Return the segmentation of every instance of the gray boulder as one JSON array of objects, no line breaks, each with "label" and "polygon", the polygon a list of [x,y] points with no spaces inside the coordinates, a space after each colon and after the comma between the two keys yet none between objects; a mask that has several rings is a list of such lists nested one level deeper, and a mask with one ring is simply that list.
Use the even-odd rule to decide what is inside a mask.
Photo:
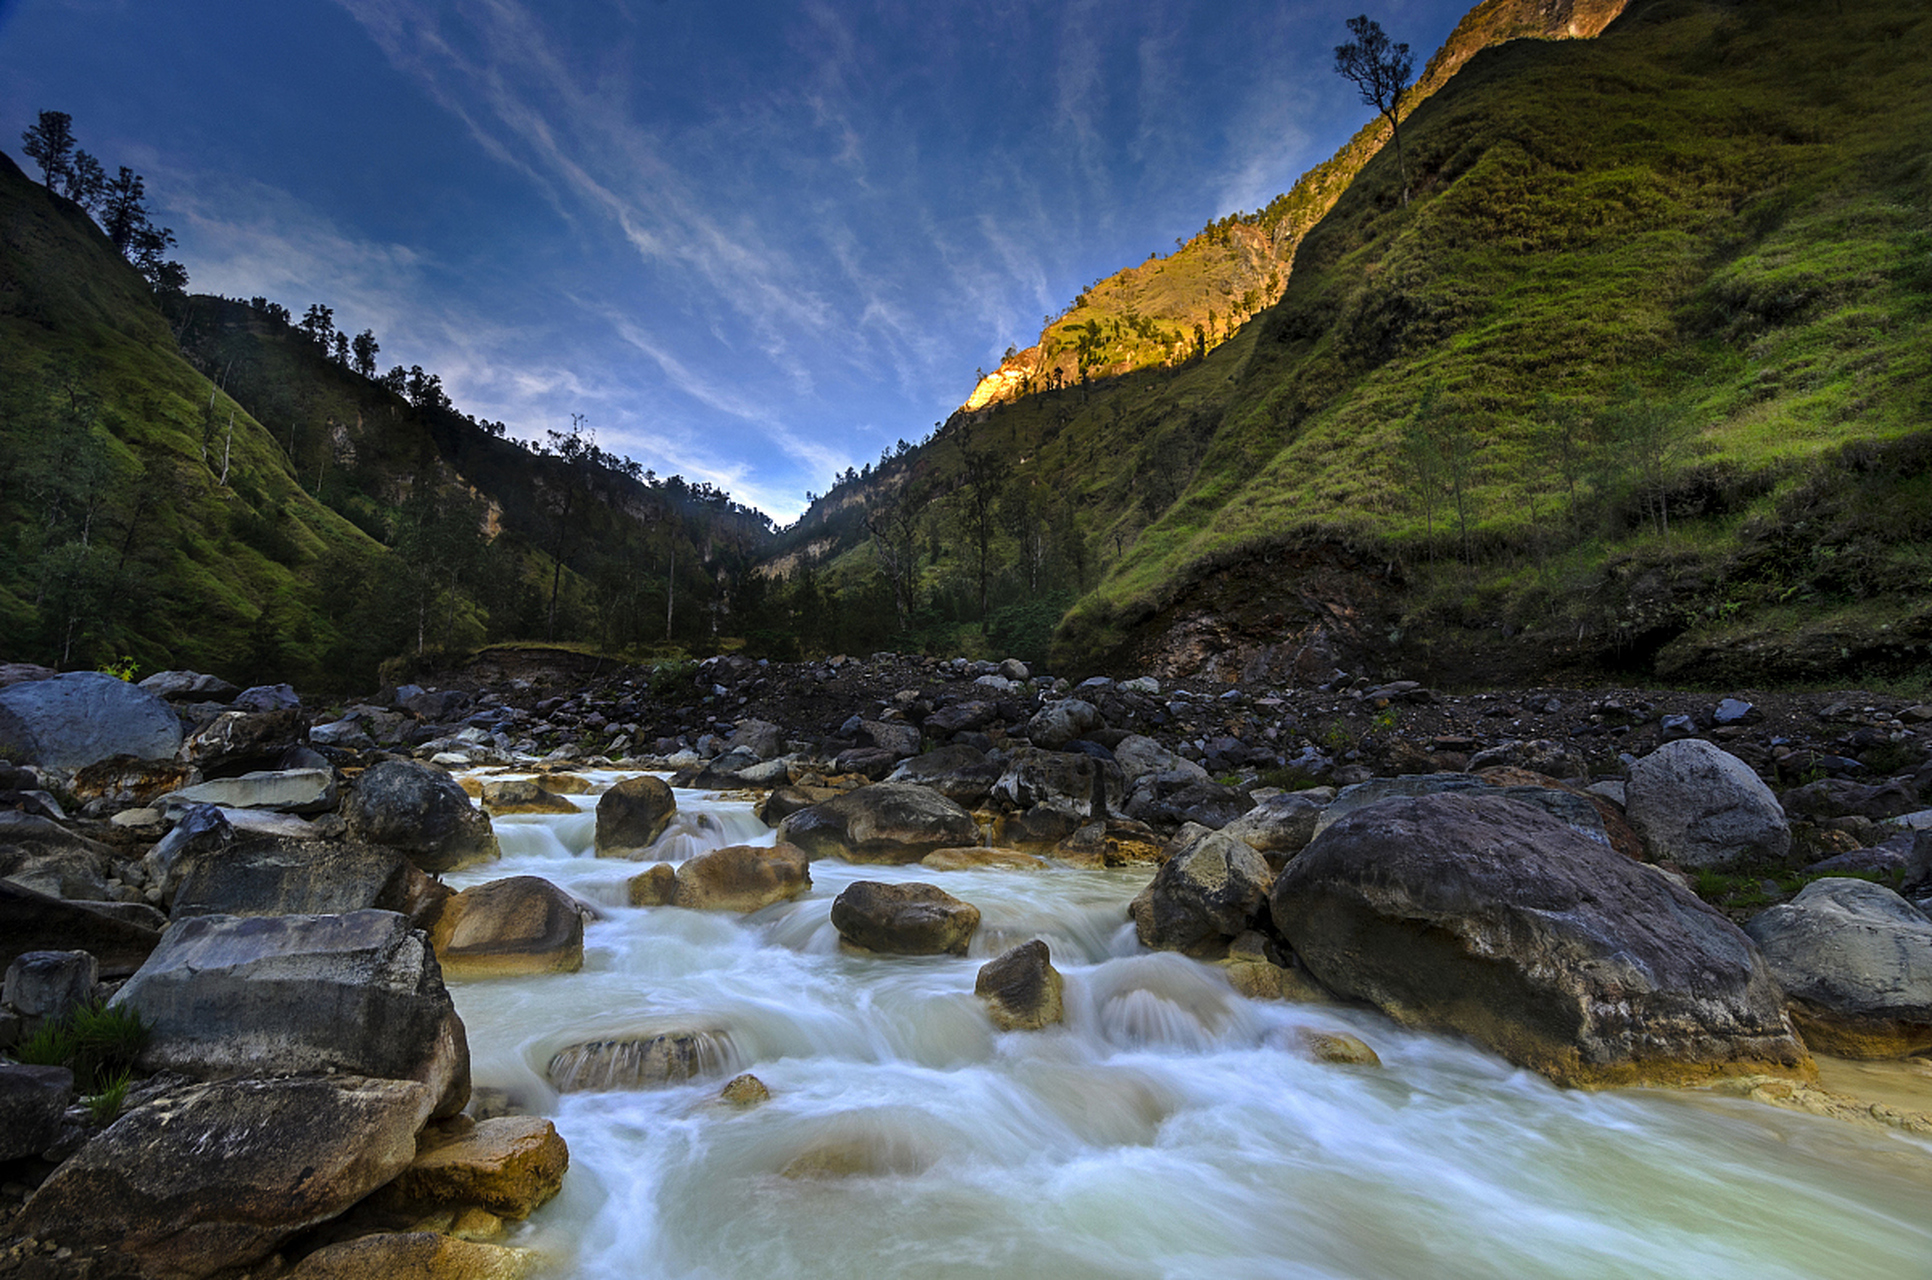
[{"label": "gray boulder", "polygon": [[1812,881],[1792,901],[1769,908],[1745,925],[1784,988],[1794,1020],[1814,1049],[1844,1057],[1867,1059],[1908,1057],[1932,1052],[1932,921],[1891,889],[1859,878],[1825,878]]},{"label": "gray boulder", "polygon": [[662,779],[646,774],[624,779],[607,790],[599,799],[596,811],[595,851],[598,857],[635,857],[659,839],[678,810],[672,790]]},{"label": "gray boulder", "polygon": [[1006,808],[1025,811],[1042,804],[1051,805],[1080,820],[1075,826],[1119,810],[1125,799],[1124,777],[1118,765],[1086,754],[1024,747],[1011,753],[997,782],[991,788],[991,797]]},{"label": "gray boulder", "polygon": [[299,710],[302,704],[299,696],[290,684],[282,684],[253,686],[244,690],[233,699],[232,705],[239,710],[250,712],[288,711]]},{"label": "gray boulder", "polygon": [[835,857],[854,862],[913,863],[938,849],[978,844],[978,830],[969,812],[930,788],[904,783],[879,783],[865,786],[789,815],[778,826],[778,840],[803,848],[810,858]]},{"label": "gray boulder", "polygon": [[153,1037],[140,1062],[148,1070],[172,1070],[201,1079],[267,1074],[336,1072],[425,1083],[432,1091],[436,1116],[455,1115],[467,1101],[470,1083],[467,1040],[426,937],[398,913],[370,910],[334,915],[193,918],[174,922],[146,963],[115,995],[112,1004],[132,1008],[154,1024]]},{"label": "gray boulder", "polygon": [[11,810],[0,812],[0,879],[51,897],[81,900],[102,900],[110,897],[106,880],[112,866],[112,851],[45,817]]},{"label": "gray boulder", "polygon": [[977,908],[932,885],[920,883],[891,884],[871,881],[856,881],[839,894],[831,907],[831,921],[845,943],[865,951],[905,955],[964,955],[982,916]]},{"label": "gray boulder", "polygon": [[1153,739],[1140,735],[1131,735],[1114,746],[1113,753],[1129,787],[1135,787],[1143,777],[1156,774],[1181,774],[1190,782],[1208,782],[1211,778],[1205,768],[1166,749]]},{"label": "gray boulder", "polygon": [[128,1112],[57,1169],[34,1193],[10,1229],[79,1250],[105,1248],[122,1255],[134,1274],[166,1280],[194,1280],[258,1262],[296,1232],[329,1220],[402,1172],[415,1157],[417,1133],[434,1099],[421,1084],[385,1079],[313,1078],[247,1079],[190,1086],[155,1099]]},{"label": "gray boulder", "polygon": [[973,805],[983,802],[1003,771],[999,765],[988,760],[985,753],[969,745],[954,744],[901,761],[886,778],[887,782],[916,784],[930,788],[962,805]]},{"label": "gray boulder", "polygon": [[1439,794],[1381,802],[1350,814],[1323,832],[1276,878],[1270,908],[1278,930],[1313,976],[1338,995],[1368,1001],[1402,1023],[1467,1034],[1510,1060],[1569,1085],[1693,1082],[1725,1074],[1806,1074],[1811,1063],[1783,1008],[1782,992],[1748,936],[1672,878],[1587,838],[1542,810],[1499,796]]},{"label": "gray boulder", "polygon": [[769,760],[784,753],[784,740],[783,733],[779,726],[771,722],[758,719],[745,719],[737,722],[734,731],[726,744],[727,750],[744,749],[760,760]]},{"label": "gray boulder", "polygon": [[1032,716],[1026,727],[1026,735],[1035,746],[1057,752],[1074,740],[1103,727],[1104,722],[1098,709],[1084,700],[1069,698],[1050,703]]},{"label": "gray boulder", "polygon": [[157,945],[167,918],[144,903],[66,901],[0,880],[0,964],[9,964],[20,955],[35,951],[87,951],[98,960],[103,978],[122,978],[139,968]]},{"label": "gray boulder", "polygon": [[74,672],[0,687],[0,757],[24,764],[72,771],[118,755],[147,759],[173,759],[182,745],[182,727],[177,715],[160,698],[112,676],[95,672]]},{"label": "gray boulder", "polygon": [[170,670],[153,674],[140,681],[137,687],[167,701],[227,702],[242,692],[238,687],[216,676],[185,670]]},{"label": "gray boulder", "polygon": [[1254,807],[1221,829],[1226,835],[1241,841],[1263,855],[1271,864],[1277,866],[1301,851],[1315,835],[1317,826],[1332,795],[1323,791],[1313,795],[1306,792],[1285,792],[1257,801]]},{"label": "gray boulder", "polygon": [[1203,958],[1224,954],[1229,941],[1250,929],[1266,905],[1273,876],[1263,857],[1247,843],[1222,831],[1211,831],[1186,844],[1163,864],[1146,890],[1129,907],[1141,945],[1158,950],[1176,950]]},{"label": "gray boulder", "polygon": [[957,733],[981,730],[1000,717],[997,703],[979,699],[971,699],[939,708],[926,717],[923,726],[925,733],[939,740],[949,739]]},{"label": "gray boulder", "polygon": [[1791,849],[1791,835],[1787,817],[1768,787],[1741,760],[1706,741],[1688,738],[1668,743],[1630,765],[1626,791],[1626,814],[1653,857],[1693,869],[1730,870],[1783,865]]},{"label": "gray boulder", "polygon": [[63,1020],[75,1009],[92,1000],[99,975],[99,964],[95,957],[84,951],[34,951],[15,957],[5,970],[4,985],[0,987],[0,1003],[24,1018],[51,1021]]},{"label": "gray boulder", "polygon": [[52,1146],[61,1135],[65,1110],[73,1098],[73,1073],[64,1067],[22,1065],[0,1059],[0,1164],[38,1154]]},{"label": "gray boulder", "polygon": [[209,776],[226,776],[250,771],[277,769],[288,752],[308,741],[308,724],[300,711],[295,709],[226,710],[195,731],[182,745],[182,757]]},{"label": "gray boulder", "polygon": [[401,848],[422,871],[433,873],[450,871],[501,856],[488,816],[475,806],[454,778],[438,767],[414,761],[394,760],[377,764],[361,774],[342,810],[351,836],[362,841]]},{"label": "gray boulder", "polygon": [[225,808],[262,809],[301,815],[321,813],[336,808],[339,796],[334,770],[309,768],[252,772],[184,787],[159,798],[158,805],[165,810],[178,810],[194,804],[207,804]]},{"label": "gray boulder", "polygon": [[173,863],[166,891],[174,920],[200,916],[329,915],[371,909],[397,912],[422,929],[440,912],[451,891],[423,872],[396,849],[347,842],[239,834],[234,839],[192,845]]},{"label": "gray boulder", "polygon": [[860,727],[861,742],[869,741],[874,748],[887,752],[895,759],[906,759],[919,754],[922,740],[919,727],[900,721],[863,720]]},{"label": "gray boulder", "polygon": [[1317,818],[1315,829],[1316,835],[1344,816],[1390,798],[1457,793],[1510,799],[1545,811],[1585,837],[1607,845],[1612,843],[1601,815],[1589,796],[1551,787],[1524,785],[1499,787],[1476,775],[1461,773],[1434,773],[1372,779],[1343,788]]}]

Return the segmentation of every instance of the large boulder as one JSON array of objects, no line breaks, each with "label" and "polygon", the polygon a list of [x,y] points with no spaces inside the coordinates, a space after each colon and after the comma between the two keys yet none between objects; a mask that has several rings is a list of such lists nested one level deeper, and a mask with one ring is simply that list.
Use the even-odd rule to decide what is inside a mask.
[{"label": "large boulder", "polygon": [[415,1154],[415,1136],[434,1103],[431,1092],[418,1083],[386,1079],[311,1076],[281,1079],[241,1079],[186,1087],[132,1109],[58,1168],[31,1197],[10,1230],[76,1249],[107,1249],[124,1255],[137,1274],[163,1280],[195,1280],[261,1260],[293,1234],[338,1215],[407,1168]]},{"label": "large boulder", "polygon": [[0,964],[9,964],[21,954],[36,951],[84,950],[97,958],[102,978],[121,978],[139,969],[157,945],[167,919],[147,904],[66,901],[0,880]]},{"label": "large boulder", "polygon": [[919,883],[892,884],[857,880],[838,895],[831,908],[831,921],[846,943],[866,951],[906,955],[965,955],[969,941],[980,922],[980,910],[932,885]]},{"label": "large boulder", "polygon": [[424,1132],[412,1165],[375,1197],[376,1206],[421,1216],[440,1208],[478,1206],[501,1218],[522,1219],[558,1193],[568,1165],[568,1148],[551,1121],[537,1116],[506,1116],[486,1119],[448,1135],[432,1128]]},{"label": "large boulder", "polygon": [[727,751],[744,749],[760,760],[769,760],[784,754],[784,737],[782,729],[775,723],[754,718],[738,721],[732,734],[725,744]]},{"label": "large boulder", "polygon": [[350,834],[359,840],[401,849],[422,871],[433,873],[450,871],[501,856],[488,816],[476,808],[456,780],[439,767],[408,760],[391,760],[377,764],[360,774],[343,810]]},{"label": "large boulder", "polygon": [[659,838],[678,811],[672,788],[661,779],[651,775],[639,775],[619,781],[599,798],[596,810],[595,850],[598,857],[637,857]]},{"label": "large boulder", "polygon": [[1480,776],[1467,773],[1429,773],[1372,779],[1342,788],[1322,810],[1314,825],[1316,835],[1349,813],[1392,798],[1454,793],[1484,796],[1501,796],[1546,811],[1587,838],[1609,845],[1613,842],[1593,798],[1583,793],[1545,784],[1556,781],[1527,771],[1498,768]]},{"label": "large boulder", "polygon": [[1678,1083],[1731,1074],[1807,1074],[1813,1067],[1783,1008],[1782,994],[1757,948],[1744,933],[1672,878],[1581,835],[1555,817],[1517,801],[1493,796],[1440,794],[1384,801],[1349,814],[1318,836],[1277,878],[1271,896],[1272,920],[1308,970],[1337,995],[1368,1001],[1402,1023],[1467,1034],[1509,1059],[1566,1084]]},{"label": "large boulder", "polygon": [[1263,857],[1248,844],[1221,831],[1209,831],[1184,846],[1163,864],[1146,890],[1129,907],[1140,943],[1154,950],[1176,950],[1203,958],[1223,954],[1229,941],[1250,929],[1266,904],[1273,875]]},{"label": "large boulder", "polygon": [[809,890],[812,884],[806,852],[794,845],[780,843],[771,847],[735,845],[700,853],[677,866],[671,903],[677,906],[748,913],[793,898]]},{"label": "large boulder", "polygon": [[978,970],[974,994],[984,1002],[992,1019],[1003,1030],[1037,1030],[1064,1020],[1063,978],[1051,964],[1050,951],[1046,942],[1035,939],[1004,952]]},{"label": "large boulder", "polygon": [[73,1098],[73,1073],[65,1067],[23,1065],[0,1060],[0,1164],[38,1154],[54,1144],[61,1132],[65,1110]]},{"label": "large boulder", "polygon": [[430,1087],[436,1115],[455,1114],[467,1101],[470,1083],[467,1038],[426,937],[394,912],[368,910],[336,915],[195,918],[174,922],[146,963],[114,996],[112,1004],[133,1009],[153,1024],[153,1035],[140,1063],[148,1070],[173,1070],[200,1079],[266,1074],[331,1072],[421,1082]]},{"label": "large boulder", "polygon": [[1654,857],[1688,868],[1724,871],[1783,865],[1792,845],[1787,816],[1766,784],[1741,760],[1704,740],[1688,738],[1664,744],[1630,766],[1626,787],[1626,815]]},{"label": "large boulder", "polygon": [[911,863],[940,848],[978,844],[978,829],[968,811],[930,788],[907,783],[879,783],[868,785],[789,815],[778,826],[778,840],[803,848],[810,858],[835,857],[854,862],[885,863]]},{"label": "large boulder", "polygon": [[1273,865],[1280,865],[1300,852],[1313,837],[1330,797],[1325,793],[1312,796],[1305,792],[1283,792],[1258,801],[1254,807],[1221,829],[1226,834],[1245,843],[1260,853]]},{"label": "large boulder", "polygon": [[398,912],[420,929],[435,918],[451,891],[413,865],[398,850],[347,842],[238,834],[234,840],[191,845],[172,863],[167,892],[174,920],[198,916],[327,915],[370,909]]},{"label": "large boulder", "polygon": [[540,877],[520,876],[494,881],[458,893],[448,899],[430,935],[445,976],[453,978],[486,978],[580,971],[584,956],[584,909],[568,893]]},{"label": "large boulder", "polygon": [[141,680],[137,687],[167,701],[226,702],[242,692],[237,686],[216,676],[185,670],[169,670],[155,673]]},{"label": "large boulder", "polygon": [[1124,777],[1116,764],[1082,753],[1026,748],[1012,752],[999,779],[991,789],[992,798],[1010,809],[1024,811],[1045,803],[1080,819],[1082,823],[1118,811],[1125,797]]},{"label": "large boulder", "polygon": [[112,850],[48,818],[12,810],[0,810],[0,879],[48,896],[81,900],[101,900],[110,897],[106,880],[112,866]]},{"label": "large boulder", "polygon": [[76,1008],[91,1002],[99,975],[99,964],[95,957],[84,951],[33,951],[17,956],[5,969],[4,985],[0,985],[0,1004],[24,1018],[51,1021],[64,1021]]},{"label": "large boulder", "polygon": [[1190,782],[1207,782],[1211,777],[1203,767],[1166,749],[1153,739],[1140,735],[1131,735],[1114,745],[1113,754],[1129,786],[1133,787],[1144,777],[1155,774],[1174,773],[1182,774]]},{"label": "large boulder", "polygon": [[278,769],[285,754],[308,741],[308,723],[299,709],[227,710],[199,729],[182,746],[182,757],[209,776],[229,776],[251,771]]},{"label": "large boulder", "polygon": [[1059,751],[1071,742],[1105,726],[1100,713],[1092,704],[1080,699],[1069,698],[1049,703],[1031,717],[1026,726],[1026,736],[1037,747],[1052,751]]},{"label": "large boulder", "polygon": [[94,672],[73,672],[0,687],[0,757],[24,764],[72,771],[121,754],[146,760],[173,759],[183,743],[181,720],[160,698],[110,675]]},{"label": "large boulder", "polygon": [[984,801],[1002,772],[1001,767],[987,759],[985,753],[970,745],[953,744],[904,760],[893,769],[884,781],[926,786],[962,805],[974,805]]},{"label": "large boulder", "polygon": [[1813,1049],[1850,1058],[1896,1058],[1932,1053],[1932,921],[1891,889],[1862,879],[1826,878],[1810,882],[1792,901],[1769,908],[1747,923],[1746,932],[1758,942],[1772,971],[1785,990],[1792,1016]]}]

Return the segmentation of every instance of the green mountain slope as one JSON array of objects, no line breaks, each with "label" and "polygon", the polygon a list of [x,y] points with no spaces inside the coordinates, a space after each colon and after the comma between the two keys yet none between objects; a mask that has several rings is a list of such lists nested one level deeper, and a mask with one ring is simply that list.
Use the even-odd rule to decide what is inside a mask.
[{"label": "green mountain slope", "polygon": [[[1228,214],[1181,243],[1172,255],[1154,257],[1093,283],[1046,325],[1037,341],[1023,351],[1010,350],[991,374],[983,376],[965,406],[968,411],[1050,389],[1147,368],[1178,365],[1228,340],[1251,317],[1280,298],[1302,237],[1326,214],[1362,167],[1390,141],[1389,125],[1378,116],[1357,132],[1343,148],[1257,212]],[[1401,105],[1405,119],[1480,50],[1519,38],[1560,39],[1595,37],[1623,8],[1626,0],[1483,0],[1467,14],[1425,67]]]},{"label": "green mountain slope", "polygon": [[[925,485],[934,529],[960,529],[960,425],[1005,459],[1006,489],[1068,508],[1076,534],[1054,553],[1088,566],[1059,585],[1076,602],[1057,632],[1063,664],[1278,673],[1337,660],[1455,679],[1619,670],[1679,678],[1837,678],[1862,671],[1917,671],[1931,656],[1932,506],[1922,467],[1932,359],[1932,197],[1927,193],[1932,20],[1906,0],[1850,0],[1827,21],[1798,3],[1647,0],[1590,41],[1518,41],[1478,54],[1404,125],[1415,198],[1401,206],[1393,156],[1376,156],[1304,240],[1280,301],[1204,358],[962,414],[931,442],[820,505],[888,506],[894,476]],[[962,574],[956,534],[922,562],[930,600]],[[1007,599],[1020,598],[1017,538],[998,545]],[[854,546],[836,566],[856,579],[878,553]],[[789,539],[794,547],[828,525],[811,515]]]}]

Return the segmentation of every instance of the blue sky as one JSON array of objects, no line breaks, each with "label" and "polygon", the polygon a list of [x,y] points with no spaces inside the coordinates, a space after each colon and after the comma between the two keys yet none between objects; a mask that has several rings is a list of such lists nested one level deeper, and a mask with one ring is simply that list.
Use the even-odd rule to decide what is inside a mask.
[{"label": "blue sky", "polygon": [[[585,413],[601,445],[658,471],[713,482],[786,522],[837,473],[943,421],[1009,344],[1023,345],[1082,288],[1230,212],[1257,208],[1330,153],[1370,115],[1330,65],[1362,0],[838,3],[709,5],[663,0],[0,0],[0,137],[26,169],[18,135],[42,108],[69,111],[82,148],[145,174],[159,221],[175,229],[194,290],[333,306],[340,328],[376,331],[381,361],[437,371],[458,407],[534,438]],[[1388,0],[1374,15],[1425,62],[1467,6],[1438,0]]]}]

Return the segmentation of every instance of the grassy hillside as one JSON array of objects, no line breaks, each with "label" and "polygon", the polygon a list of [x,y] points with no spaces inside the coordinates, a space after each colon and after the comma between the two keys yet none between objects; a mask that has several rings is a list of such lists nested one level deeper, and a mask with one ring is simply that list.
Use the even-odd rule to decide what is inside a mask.
[{"label": "grassy hillside", "polygon": [[[367,535],[303,493],[262,426],[183,361],[145,283],[78,207],[45,191],[0,156],[0,482],[0,652],[10,659],[85,666],[131,656],[144,670],[183,664],[247,675],[275,650],[300,662],[316,662],[340,637],[309,570],[325,558],[367,568],[380,549]],[[220,422],[218,437],[203,434],[210,421]]]},{"label": "grassy hillside", "polygon": [[[1261,210],[1224,216],[1178,244],[1174,254],[1156,256],[1095,282],[1046,325],[1037,342],[1022,351],[1009,351],[992,374],[984,376],[965,406],[967,410],[1140,369],[1180,365],[1229,340],[1251,317],[1280,298],[1302,237],[1321,220],[1364,165],[1390,141],[1388,122],[1375,116],[1332,158],[1310,170]],[[1446,83],[1480,50],[1520,38],[1559,39],[1594,36],[1622,10],[1623,0],[1481,0],[1460,22],[1405,95],[1399,114],[1405,118]],[[1338,80],[1337,93],[1350,91]]]},{"label": "grassy hillside", "polygon": [[[1932,492],[1923,473],[1932,385],[1932,195],[1928,191],[1932,19],[1906,0],[1850,0],[1825,21],[1807,4],[1644,0],[1592,41],[1518,41],[1478,54],[1404,125],[1415,198],[1402,206],[1393,155],[1375,157],[1303,240],[1280,301],[1204,357],[1177,369],[1147,369],[970,413],[880,475],[921,475],[938,505],[928,580],[958,578],[959,423],[1006,459],[1007,487],[1068,507],[1077,536],[1060,553],[1090,566],[1057,637],[1064,665],[1195,664],[1218,651],[1250,656],[1319,629],[1351,635],[1357,661],[1450,678],[1616,670],[1680,679],[1813,678],[1918,670],[1932,655]],[[1010,598],[1022,598],[1013,540],[1001,552]],[[862,485],[835,489],[827,502],[882,504]]]}]

